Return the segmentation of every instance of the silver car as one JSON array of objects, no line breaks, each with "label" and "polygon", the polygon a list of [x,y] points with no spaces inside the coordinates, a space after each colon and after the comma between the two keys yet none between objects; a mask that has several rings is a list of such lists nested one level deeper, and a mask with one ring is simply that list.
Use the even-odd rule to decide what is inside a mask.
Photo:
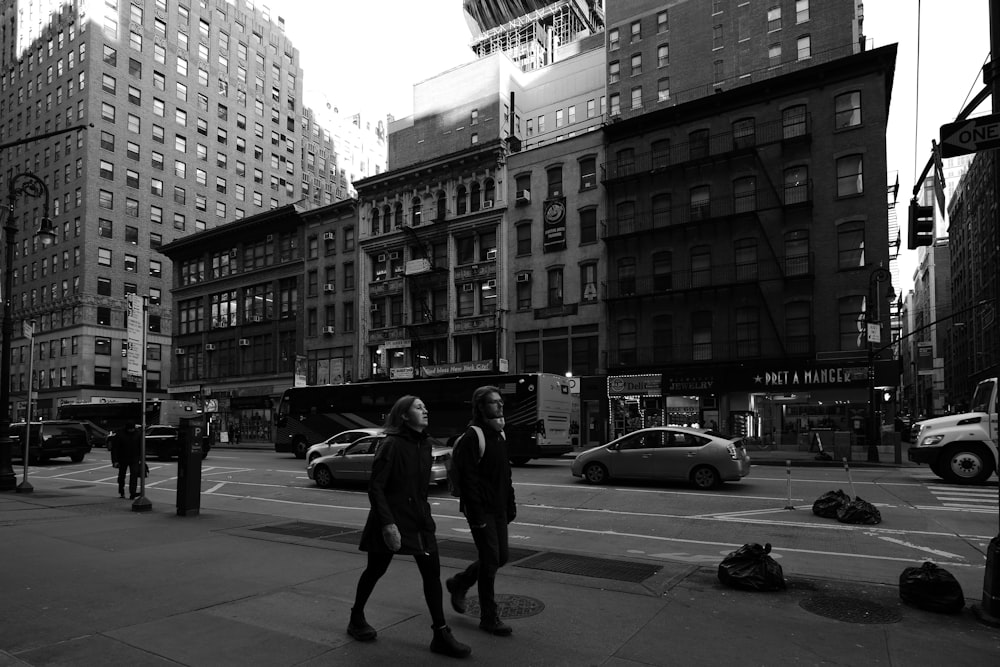
[{"label": "silver car", "polygon": [[637,479],[687,481],[702,489],[714,488],[726,481],[738,481],[749,473],[750,461],[742,437],[728,436],[717,432],[685,427],[656,427],[635,431],[604,445],[592,448],[579,454],[572,463],[572,474],[592,484],[600,484],[612,479]]},{"label": "silver car", "polygon": [[[384,434],[363,436],[335,454],[320,456],[310,461],[307,467],[307,475],[321,488],[330,488],[335,481],[369,481],[371,474],[373,461],[383,442]],[[451,449],[432,440],[432,462],[430,482],[440,485],[447,484],[451,455]]]},{"label": "silver car", "polygon": [[321,442],[315,444],[309,447],[306,453],[306,459],[308,463],[319,457],[337,453],[350,444],[362,437],[370,435],[382,435],[385,429],[379,428],[360,428],[343,431]]}]

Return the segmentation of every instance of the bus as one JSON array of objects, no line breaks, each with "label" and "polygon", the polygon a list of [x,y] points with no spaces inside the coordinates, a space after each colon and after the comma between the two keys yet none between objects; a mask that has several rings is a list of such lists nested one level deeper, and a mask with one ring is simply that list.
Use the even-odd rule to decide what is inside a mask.
[{"label": "bus", "polygon": [[[142,424],[141,401],[122,401],[120,402],[90,402],[68,403],[58,406],[57,413],[58,419],[83,422],[87,426],[94,446],[106,446],[107,437],[112,432],[128,423]],[[146,401],[146,425],[162,424],[180,427],[181,419],[200,416],[201,412],[195,402],[170,399]]]},{"label": "bus", "polygon": [[367,427],[381,427],[390,408],[399,397],[409,394],[419,396],[428,407],[430,422],[428,433],[449,446],[464,432],[471,419],[471,396],[476,388],[486,385],[498,386],[504,398],[505,432],[511,463],[522,465],[533,459],[560,456],[573,450],[570,431],[572,405],[569,380],[565,376],[543,373],[533,373],[363,382],[348,384],[293,387],[283,393],[277,410],[275,452],[292,453],[298,458],[304,458],[308,447],[346,430]]}]

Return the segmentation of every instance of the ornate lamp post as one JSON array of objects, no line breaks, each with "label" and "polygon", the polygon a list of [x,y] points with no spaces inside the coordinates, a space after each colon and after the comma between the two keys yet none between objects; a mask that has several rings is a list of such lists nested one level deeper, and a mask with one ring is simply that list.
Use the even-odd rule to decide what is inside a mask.
[{"label": "ornate lamp post", "polygon": [[891,273],[886,269],[880,266],[871,272],[869,280],[869,289],[868,298],[865,309],[865,319],[867,327],[868,358],[869,420],[867,461],[872,462],[879,462],[879,456],[878,446],[880,438],[881,420],[881,409],[876,397],[875,382],[875,344],[881,343],[881,303],[878,286],[880,282],[890,282],[888,297],[890,301],[894,299],[895,295],[891,285]]},{"label": "ornate lamp post", "polygon": [[[49,214],[50,202],[48,188],[38,176],[29,172],[23,172],[12,177],[9,183],[7,198],[7,219],[3,229],[5,233],[5,261],[3,279],[3,301],[0,355],[0,491],[16,490],[16,478],[12,466],[12,442],[10,438],[10,426],[12,417],[10,405],[10,374],[11,340],[13,332],[12,309],[13,263],[17,231],[14,215],[14,211],[17,200],[22,197],[42,199],[43,213],[40,226],[36,233],[45,245],[54,240],[55,234]],[[29,378],[29,393],[32,384]]]}]

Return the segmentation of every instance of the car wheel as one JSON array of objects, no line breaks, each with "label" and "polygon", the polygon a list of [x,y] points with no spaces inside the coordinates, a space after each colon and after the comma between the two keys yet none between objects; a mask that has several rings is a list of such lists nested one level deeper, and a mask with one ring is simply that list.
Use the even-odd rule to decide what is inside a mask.
[{"label": "car wheel", "polygon": [[608,473],[606,468],[602,464],[594,462],[596,463],[590,463],[585,466],[582,472],[584,480],[590,484],[602,484],[606,482],[608,478]]},{"label": "car wheel", "polygon": [[70,458],[73,463],[79,463],[84,461],[85,456],[82,452],[78,454],[73,454]]},{"label": "car wheel", "polygon": [[691,472],[691,480],[698,489],[712,489],[720,485],[720,479],[716,470],[708,466],[700,466]]},{"label": "car wheel", "polygon": [[314,471],[314,479],[318,487],[323,488],[331,488],[333,481],[333,477],[328,467],[324,465],[318,465]]},{"label": "car wheel", "polygon": [[515,466],[521,466],[525,465],[530,461],[530,457],[510,457],[510,463]]},{"label": "car wheel", "polygon": [[300,459],[304,459],[309,446],[305,440],[300,438],[293,442],[293,452],[296,458]]},{"label": "car wheel", "polygon": [[986,481],[992,473],[993,469],[990,459],[991,455],[988,449],[980,443],[959,443],[946,449],[945,454],[944,478],[950,482],[960,484],[979,484]]}]

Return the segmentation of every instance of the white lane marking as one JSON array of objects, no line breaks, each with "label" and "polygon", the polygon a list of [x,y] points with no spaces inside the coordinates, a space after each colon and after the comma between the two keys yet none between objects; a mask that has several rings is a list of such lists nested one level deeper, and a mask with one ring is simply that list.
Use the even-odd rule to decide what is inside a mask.
[{"label": "white lane marking", "polygon": [[918,545],[908,542],[885,536],[875,536],[879,539],[888,542],[926,552],[938,556],[945,558],[967,560],[963,556]]},{"label": "white lane marking", "polygon": [[214,492],[223,487],[224,487],[225,483],[226,482],[220,482],[214,486],[209,488],[204,491],[203,492],[203,493],[210,494],[214,493]]}]

